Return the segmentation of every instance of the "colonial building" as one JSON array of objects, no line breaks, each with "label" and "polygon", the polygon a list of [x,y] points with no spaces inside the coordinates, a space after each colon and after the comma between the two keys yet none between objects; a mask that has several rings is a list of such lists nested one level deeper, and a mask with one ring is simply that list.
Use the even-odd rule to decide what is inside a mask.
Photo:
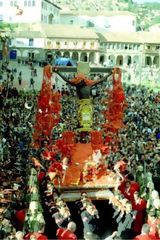
[{"label": "colonial building", "polygon": [[108,33],[102,34],[104,35],[99,34],[100,38],[100,62],[103,63],[105,62],[110,64],[117,65],[134,65],[132,64],[140,65],[144,67],[148,65],[148,66],[152,66],[159,67],[160,65],[160,33],[157,33],[153,34],[149,32],[136,32],[131,34],[123,33],[119,33],[115,32],[117,33]]},{"label": "colonial building", "polygon": [[100,65],[122,65],[120,66],[132,65],[151,66],[160,67],[160,33],[141,32],[137,32],[130,34],[123,32],[117,32],[97,33],[91,28],[87,28],[73,25],[66,25],[32,24],[27,24],[26,26],[22,25],[12,36],[12,40],[10,44],[10,57],[14,51],[18,58],[26,58],[30,57],[36,60],[44,60],[49,57],[56,58],[60,56],[68,57],[73,59],[76,61],[88,61],[93,64]]},{"label": "colonial building", "polygon": [[98,61],[99,51],[99,38],[97,34],[92,29],[84,28],[79,27],[81,26],[63,25],[54,25],[54,26],[46,24],[27,24],[26,26],[22,25],[22,26],[18,28],[16,32],[12,34],[12,39],[10,47],[11,51],[16,51],[17,57],[22,58],[32,57],[36,60],[40,59],[44,60],[48,57],[52,57],[55,58],[59,56],[63,56],[72,58],[76,61],[87,61],[94,62]]},{"label": "colonial building", "polygon": [[78,25],[86,27],[94,27],[99,29],[99,30],[115,32],[135,32],[136,30],[136,15],[131,12],[125,11],[98,11],[92,10],[94,11],[61,11],[60,14],[60,23],[63,24],[69,24]]},{"label": "colonial building", "polygon": [[51,24],[56,23],[58,22],[60,7],[59,7],[53,3],[53,0],[0,0],[0,20],[5,22],[14,23],[22,23],[39,22]]}]

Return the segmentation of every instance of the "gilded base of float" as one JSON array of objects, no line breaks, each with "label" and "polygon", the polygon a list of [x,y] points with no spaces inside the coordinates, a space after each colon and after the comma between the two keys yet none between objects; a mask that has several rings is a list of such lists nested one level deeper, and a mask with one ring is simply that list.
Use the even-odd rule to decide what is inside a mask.
[{"label": "gilded base of float", "polygon": [[88,127],[81,127],[83,128],[78,128],[77,131],[82,132],[89,132],[93,130],[92,128]]},{"label": "gilded base of float", "polygon": [[78,101],[78,110],[77,117],[79,122],[80,128],[77,130],[82,131],[90,131],[92,130],[93,120],[93,112],[92,99],[82,99]]}]

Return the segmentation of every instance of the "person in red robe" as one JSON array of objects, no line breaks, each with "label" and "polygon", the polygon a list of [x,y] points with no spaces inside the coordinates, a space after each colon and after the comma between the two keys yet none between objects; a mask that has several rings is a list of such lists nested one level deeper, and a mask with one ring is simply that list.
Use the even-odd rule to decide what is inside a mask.
[{"label": "person in red robe", "polygon": [[139,190],[139,184],[134,181],[124,180],[124,182],[123,180],[118,188],[120,191],[122,195],[124,195],[125,198],[132,202],[134,198],[134,193]]},{"label": "person in red robe", "polygon": [[23,229],[24,222],[25,220],[26,210],[24,209],[20,209],[22,210],[18,210],[15,215],[16,215],[16,217],[18,224],[18,229],[21,230]]},{"label": "person in red robe", "polygon": [[157,229],[158,231],[158,226],[160,226],[160,219],[156,217],[155,216],[155,209],[151,209],[149,213],[148,212],[148,217],[147,222],[150,227],[150,233],[152,236],[156,236],[157,238],[157,231],[158,233]]},{"label": "person in red robe", "polygon": [[25,235],[24,239],[27,240],[33,239],[42,240],[48,240],[48,238],[44,235],[42,233],[38,233],[34,232],[36,233],[29,233]]},{"label": "person in red robe", "polygon": [[133,225],[133,229],[136,234],[139,234],[141,231],[143,225],[145,221],[146,210],[146,206],[147,202],[144,199],[140,198],[138,192],[134,192],[134,197],[132,203],[132,209],[137,211]]},{"label": "person in red robe", "polygon": [[70,240],[77,240],[77,237],[74,232],[75,232],[76,228],[76,224],[73,222],[69,222],[66,229],[64,228],[58,228],[56,234],[58,240],[67,240],[65,239]]},{"label": "person in red robe", "polygon": [[150,235],[149,231],[150,233],[150,228],[148,224],[146,223],[144,224],[143,225],[141,230],[141,234],[136,236],[133,240],[156,240],[157,238],[151,235]]}]

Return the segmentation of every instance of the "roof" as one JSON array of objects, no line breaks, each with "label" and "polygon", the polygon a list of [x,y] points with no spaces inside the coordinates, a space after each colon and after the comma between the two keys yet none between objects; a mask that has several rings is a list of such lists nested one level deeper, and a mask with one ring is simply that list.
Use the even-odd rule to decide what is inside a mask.
[{"label": "roof", "polygon": [[[31,24],[23,24],[18,27],[16,31],[16,36],[30,36],[30,35],[36,38],[36,37],[57,38],[76,39],[98,39],[98,37],[94,30],[93,29],[83,28],[79,26],[62,24],[46,24],[38,23],[35,23]],[[26,34],[25,32],[26,30]]]},{"label": "roof", "polygon": [[18,32],[14,32],[10,34],[12,37],[27,38],[43,38],[47,36],[42,32],[36,31],[20,31]]},{"label": "roof", "polygon": [[110,32],[104,33],[102,34],[107,42],[118,42],[135,43],[160,43],[160,32],[157,32],[153,34],[152,32],[145,32],[141,31],[143,32],[134,32],[130,33],[124,32]]},{"label": "roof", "polygon": [[92,16],[96,17],[94,16],[104,16],[108,17],[117,16],[135,16],[137,15],[132,12],[126,11],[86,11],[88,10],[84,11],[86,10],[72,11],[62,11],[64,10],[60,11],[60,15],[73,15],[78,16],[83,15]]},{"label": "roof", "polygon": [[11,35],[12,37],[33,38],[43,38],[64,39],[87,39],[98,40],[98,39],[103,42],[111,42],[138,43],[147,43],[160,44],[160,32],[154,32],[154,34],[151,32],[129,32],[131,33],[123,32],[112,32],[96,33],[96,31],[92,28],[87,28],[74,25],[58,24],[53,24],[55,25],[48,24],[35,23],[31,24],[20,24]]}]

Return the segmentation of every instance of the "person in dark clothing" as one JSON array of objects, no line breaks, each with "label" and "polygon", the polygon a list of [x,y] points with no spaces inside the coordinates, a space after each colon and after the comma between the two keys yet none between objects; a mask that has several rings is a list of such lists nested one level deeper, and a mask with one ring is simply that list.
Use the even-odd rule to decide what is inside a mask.
[{"label": "person in dark clothing", "polygon": [[32,87],[34,90],[34,84],[35,82],[33,78],[31,78],[30,81],[30,87],[29,85],[30,89]]},{"label": "person in dark clothing", "polygon": [[98,234],[99,224],[99,217],[98,212],[94,205],[92,203],[88,203],[87,207],[86,205],[86,210],[81,212],[81,218],[83,223],[84,229],[84,239],[86,240],[99,239],[98,235],[96,234]]},{"label": "person in dark clothing", "polygon": [[58,209],[60,210],[51,216],[54,218],[55,222],[59,228],[67,228],[68,223],[71,221],[71,215],[69,209],[66,205],[62,206]]}]

